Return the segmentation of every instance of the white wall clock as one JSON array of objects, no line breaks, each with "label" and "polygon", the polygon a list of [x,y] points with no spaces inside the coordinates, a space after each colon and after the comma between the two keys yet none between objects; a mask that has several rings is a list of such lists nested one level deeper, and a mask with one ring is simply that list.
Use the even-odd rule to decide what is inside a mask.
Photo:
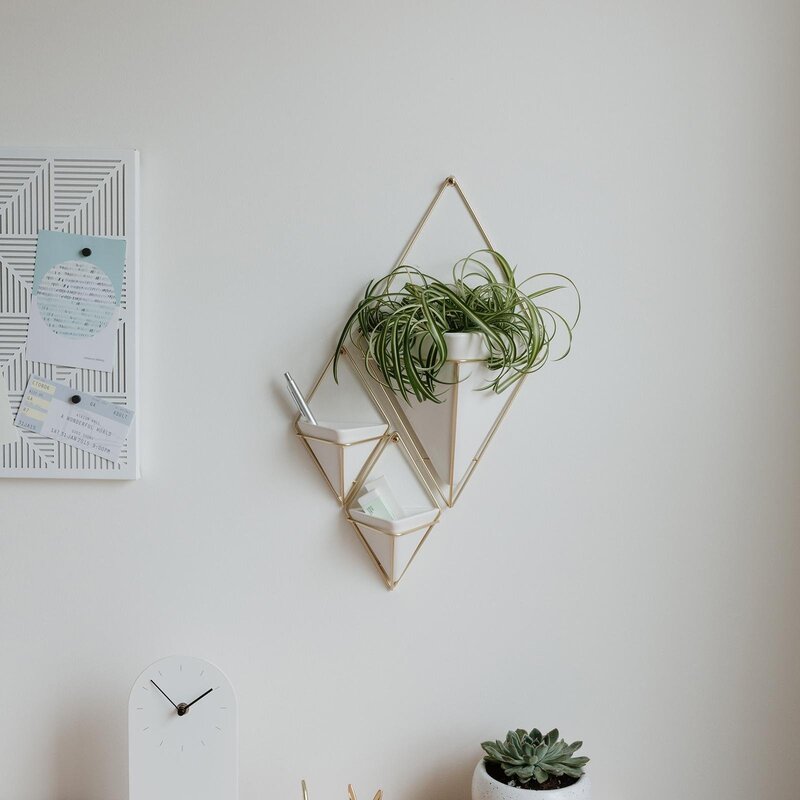
[{"label": "white wall clock", "polygon": [[238,723],[236,698],[230,682],[216,666],[199,658],[184,656],[170,656],[156,662],[142,672],[131,691],[129,703],[129,800],[238,800]]}]

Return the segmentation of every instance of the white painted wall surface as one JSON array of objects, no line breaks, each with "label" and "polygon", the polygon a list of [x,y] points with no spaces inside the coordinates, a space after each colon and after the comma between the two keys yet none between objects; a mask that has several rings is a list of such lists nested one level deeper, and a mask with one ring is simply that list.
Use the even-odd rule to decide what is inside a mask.
[{"label": "white painted wall surface", "polygon": [[[795,2],[355,2],[4,2],[0,19],[0,142],[11,144],[136,146],[142,158],[143,481],[127,484],[3,482],[0,486],[0,799],[5,800],[124,800],[127,795],[126,705],[130,682],[149,661],[177,651],[205,656],[228,671],[241,699],[241,799],[298,800],[300,777],[309,779],[313,800],[342,797],[348,780],[366,797],[382,785],[388,800],[466,800],[480,741],[521,725],[555,726],[586,742],[597,800],[796,799],[800,769],[791,754],[800,712],[798,603],[800,247],[800,6]],[[473,481],[394,594],[387,593],[291,432],[280,375],[287,367],[306,385],[326,358],[336,329],[368,278],[390,267],[442,177],[456,173],[497,244],[524,271],[559,268],[579,281],[586,306],[572,357],[532,378]],[[95,510],[87,526],[74,521],[88,506]]]}]

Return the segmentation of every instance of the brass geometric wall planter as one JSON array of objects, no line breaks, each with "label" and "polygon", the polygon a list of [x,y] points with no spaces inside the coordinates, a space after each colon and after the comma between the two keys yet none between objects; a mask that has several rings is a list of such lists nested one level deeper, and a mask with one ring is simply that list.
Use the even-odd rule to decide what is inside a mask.
[{"label": "brass geometric wall planter", "polygon": [[[436,497],[431,490],[400,435],[395,432],[383,440],[365,468],[345,509],[345,513],[389,588],[395,589],[432,529],[438,523],[442,512]],[[386,477],[403,511],[399,518],[392,520],[379,519],[358,508],[358,493],[370,480]]]},{"label": "brass geometric wall planter", "polygon": [[[357,411],[351,408],[352,394],[340,393],[325,384],[330,378],[332,358],[307,397],[318,415],[334,422],[321,422],[316,428],[298,417],[294,420],[296,432],[324,476],[354,530],[388,589],[396,588],[446,508],[457,501],[524,382],[524,377],[505,394],[475,390],[486,383],[487,368],[482,358],[455,358],[444,367],[443,379],[453,381],[439,403],[405,403],[367,373],[361,354],[343,347],[340,360],[340,379],[344,372],[355,378],[361,397],[367,401],[375,416],[367,422],[365,405]],[[369,482],[385,476],[386,472],[405,512],[391,521],[367,514],[358,504]],[[454,188],[489,251],[495,250],[454,176],[444,180],[395,265],[402,265],[446,188]]]},{"label": "brass geometric wall planter", "polygon": [[[492,380],[484,360],[473,353],[464,358],[450,358],[440,374],[442,381],[452,385],[441,390],[442,403],[420,402],[412,399],[407,402],[381,385],[381,400],[393,409],[398,420],[398,427],[416,454],[447,507],[453,506],[471,477],[484,452],[525,381],[525,376],[504,394],[478,390]],[[493,252],[495,248],[456,179],[451,175],[442,184],[395,266],[403,264],[447,187],[454,188],[470,219],[486,247]]]},{"label": "brass geometric wall planter", "polygon": [[[295,418],[295,431],[341,505],[345,503],[368,461],[388,432],[389,424],[369,385],[365,382],[360,367],[352,358],[346,348],[342,348],[342,377],[349,375],[351,380],[360,384],[362,393],[371,403],[358,410],[332,410],[330,402],[322,404],[337,420],[329,424],[320,419],[318,425],[312,425],[301,418],[299,414]],[[310,401],[321,392],[326,379],[331,379],[332,357],[307,397]],[[347,422],[347,413],[360,419]],[[373,413],[372,420],[367,416],[370,406]],[[351,392],[347,398],[359,397]],[[334,395],[339,394],[334,386]],[[353,401],[348,399],[348,407]]]},{"label": "brass geometric wall planter", "polygon": [[374,527],[349,520],[377,570],[390,590],[394,590],[410,566],[435,524],[401,534],[391,534]]},{"label": "brass geometric wall planter", "polygon": [[300,421],[298,436],[309,451],[314,461],[326,480],[340,504],[344,505],[350,492],[355,485],[364,465],[385,435],[389,425],[375,426],[369,433],[368,438],[348,440],[341,429],[324,427],[320,433],[329,436],[338,436],[338,439],[326,439],[319,435],[313,435],[308,425]]}]

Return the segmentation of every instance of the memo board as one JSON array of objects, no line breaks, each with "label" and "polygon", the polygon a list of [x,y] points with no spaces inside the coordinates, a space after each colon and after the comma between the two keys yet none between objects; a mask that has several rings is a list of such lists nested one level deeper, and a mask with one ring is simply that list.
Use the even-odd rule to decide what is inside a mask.
[{"label": "memo board", "polygon": [[[18,442],[0,446],[0,477],[34,478],[135,479],[139,477],[138,429],[138,152],[132,150],[51,148],[0,148],[0,381],[6,382],[12,414],[16,414],[31,374],[62,383],[137,412],[118,463],[43,436],[20,430]],[[114,368],[108,372],[27,361],[25,351],[32,294],[38,232],[42,230],[104,237],[125,238],[126,248]]]}]

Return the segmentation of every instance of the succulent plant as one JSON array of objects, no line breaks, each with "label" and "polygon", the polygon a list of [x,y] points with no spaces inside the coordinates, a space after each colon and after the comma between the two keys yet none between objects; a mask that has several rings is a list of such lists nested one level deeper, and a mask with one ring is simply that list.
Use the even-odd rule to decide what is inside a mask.
[{"label": "succulent plant", "polygon": [[584,765],[589,761],[588,757],[573,755],[583,744],[580,740],[568,745],[563,739],[559,739],[559,732],[555,728],[545,735],[535,728],[528,732],[522,729],[509,731],[504,741],[485,742],[481,745],[486,754],[485,761],[499,766],[508,779],[508,785],[528,789],[533,781],[541,785],[554,777],[566,776],[578,779],[582,774]]}]

